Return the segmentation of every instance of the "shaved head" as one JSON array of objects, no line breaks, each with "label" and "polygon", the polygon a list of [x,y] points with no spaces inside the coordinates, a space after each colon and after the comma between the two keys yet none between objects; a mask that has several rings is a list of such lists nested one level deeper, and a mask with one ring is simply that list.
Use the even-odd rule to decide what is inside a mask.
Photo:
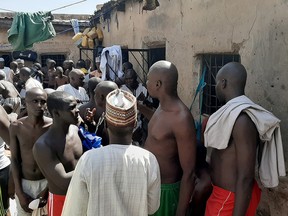
[{"label": "shaved head", "polygon": [[46,91],[40,88],[36,87],[34,88],[32,88],[27,91],[25,96],[25,100],[30,100],[36,96],[39,95],[45,95],[45,96],[47,100],[47,95]]},{"label": "shaved head", "polygon": [[99,106],[103,108],[105,108],[106,100],[106,96],[111,92],[116,89],[118,89],[118,87],[116,83],[111,81],[101,81],[96,87],[94,91],[95,95],[95,103]]},{"label": "shaved head", "polygon": [[47,107],[49,112],[53,117],[53,110],[61,110],[65,109],[64,104],[70,103],[71,99],[76,99],[73,96],[66,92],[62,91],[55,91],[51,93],[48,96],[47,103]]},{"label": "shaved head", "polygon": [[103,81],[99,78],[97,77],[93,77],[89,79],[88,84],[88,93],[94,95],[94,91],[97,85],[101,82]]},{"label": "shaved head", "polygon": [[73,69],[69,74],[69,78],[71,79],[75,77],[76,76],[80,76],[78,75],[85,74],[79,69]]},{"label": "shaved head", "polygon": [[230,62],[223,66],[218,72],[216,76],[216,90],[217,98],[218,98],[220,102],[226,102],[232,97],[241,96],[239,95],[244,95],[245,85],[246,87],[247,73],[245,68],[242,64],[235,62]]},{"label": "shaved head", "polygon": [[83,86],[84,84],[84,73],[79,69],[73,69],[69,74],[70,86],[71,84],[74,88],[78,89],[78,88]]},{"label": "shaved head", "polygon": [[24,67],[20,69],[20,74],[22,74],[26,76],[30,76],[32,73],[31,69],[27,67]]},{"label": "shaved head", "polygon": [[152,65],[148,73],[161,82],[161,85],[163,85],[166,93],[177,93],[178,73],[178,71],[175,65],[172,63],[168,61],[158,61]]}]

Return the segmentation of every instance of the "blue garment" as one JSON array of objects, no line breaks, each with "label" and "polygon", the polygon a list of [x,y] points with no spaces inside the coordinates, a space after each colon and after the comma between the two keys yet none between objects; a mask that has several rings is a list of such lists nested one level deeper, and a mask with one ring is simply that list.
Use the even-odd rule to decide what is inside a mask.
[{"label": "blue garment", "polygon": [[85,129],[84,127],[80,126],[79,129],[79,136],[82,142],[83,150],[83,152],[85,152],[93,148],[97,148],[101,147],[102,139],[102,138],[98,136],[94,133],[92,133],[86,130]]}]

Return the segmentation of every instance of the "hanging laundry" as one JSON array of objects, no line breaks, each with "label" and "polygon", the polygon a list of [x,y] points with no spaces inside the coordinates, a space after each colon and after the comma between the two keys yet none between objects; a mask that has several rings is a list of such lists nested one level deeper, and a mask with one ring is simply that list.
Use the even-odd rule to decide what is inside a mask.
[{"label": "hanging laundry", "polygon": [[75,34],[79,33],[79,24],[78,19],[71,19],[71,23]]},{"label": "hanging laundry", "polygon": [[44,41],[56,36],[56,33],[53,26],[51,22],[53,18],[51,12],[39,12],[31,13],[17,12],[14,17],[11,27],[8,31],[8,41],[12,44],[14,51],[22,51],[32,47],[34,43]]},{"label": "hanging laundry", "polygon": [[122,77],[123,76],[122,65],[122,53],[121,48],[119,45],[115,45],[113,46],[104,48],[102,51],[101,56],[100,69],[102,73],[102,80],[109,80],[116,81],[114,80],[118,77]]}]

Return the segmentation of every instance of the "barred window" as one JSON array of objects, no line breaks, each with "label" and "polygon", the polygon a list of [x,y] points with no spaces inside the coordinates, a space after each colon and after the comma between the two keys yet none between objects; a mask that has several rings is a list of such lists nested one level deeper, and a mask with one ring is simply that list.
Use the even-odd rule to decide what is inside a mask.
[{"label": "barred window", "polygon": [[236,54],[203,54],[202,57],[202,61],[203,69],[205,65],[206,67],[205,79],[206,85],[203,90],[202,110],[202,114],[206,114],[210,115],[214,113],[220,106],[219,102],[216,97],[216,93],[215,89],[216,83],[216,75],[219,70],[226,64],[230,62],[240,62],[240,55]]},{"label": "barred window", "polygon": [[62,66],[64,60],[66,59],[64,54],[58,54],[54,55],[41,55],[41,64],[42,66],[46,66],[46,60],[49,58],[55,61],[56,62],[56,66]]}]

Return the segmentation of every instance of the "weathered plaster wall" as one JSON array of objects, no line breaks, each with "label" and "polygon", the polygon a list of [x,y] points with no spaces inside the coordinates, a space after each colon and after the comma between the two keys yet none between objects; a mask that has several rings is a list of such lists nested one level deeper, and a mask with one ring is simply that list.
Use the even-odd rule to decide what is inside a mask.
[{"label": "weathered plaster wall", "polygon": [[[109,46],[115,44],[126,46],[130,48],[146,48],[158,42],[166,43],[166,59],[175,63],[179,71],[179,94],[186,104],[190,105],[199,79],[200,63],[197,54],[208,53],[240,53],[241,61],[247,70],[248,74],[246,93],[250,98],[275,114],[281,121],[281,126],[285,157],[288,158],[288,99],[287,95],[288,83],[287,69],[288,65],[288,35],[288,23],[287,19],[288,1],[284,0],[236,0],[232,1],[222,0],[215,1],[211,0],[180,0],[176,1],[168,0],[159,0],[160,6],[155,11],[141,12],[142,4],[137,1],[126,1],[126,12],[112,12],[109,25],[107,21],[102,24],[104,32],[104,45]],[[287,215],[288,209],[287,200],[288,202],[287,178],[283,178],[278,189],[265,190],[261,204],[261,215]],[[288,168],[288,160],[285,164]]]},{"label": "weathered plaster wall", "polygon": [[[55,28],[57,33],[62,32],[61,34],[57,34],[54,38],[47,40],[43,42],[35,43],[31,49],[32,50],[38,53],[38,59],[40,62],[40,54],[47,54],[51,55],[56,54],[65,54],[67,59],[72,59],[76,63],[77,60],[79,60],[79,50],[77,46],[73,43],[72,38],[74,35],[70,21],[71,18],[78,18],[81,31],[83,29],[83,25],[85,25],[85,21],[88,22],[88,17],[90,16],[84,15],[74,15],[58,14],[54,14],[55,19],[53,24]],[[5,52],[8,53],[12,52],[13,50],[11,46],[9,46],[7,30],[9,29],[12,22],[13,14],[9,13],[1,13],[2,25],[0,25],[0,55]],[[70,31],[66,30],[70,29]]]},{"label": "weathered plaster wall", "polygon": [[[75,63],[79,58],[79,50],[76,45],[73,44],[72,38],[74,34],[70,33],[65,33],[67,34],[62,34],[58,35],[55,37],[46,41],[34,44],[33,48],[31,50],[36,51],[38,55],[38,59],[40,62],[40,55],[43,54],[47,54],[51,55],[56,54],[65,54],[67,59],[72,59]],[[6,31],[0,31],[0,44],[8,44],[7,35]],[[3,48],[0,52],[12,52],[12,48],[8,47],[5,51]]]}]

